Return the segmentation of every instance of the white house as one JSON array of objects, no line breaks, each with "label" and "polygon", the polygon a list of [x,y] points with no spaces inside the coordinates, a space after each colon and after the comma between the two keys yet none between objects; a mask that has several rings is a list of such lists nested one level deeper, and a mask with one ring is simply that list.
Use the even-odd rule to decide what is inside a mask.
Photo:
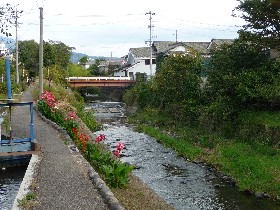
[{"label": "white house", "polygon": [[84,64],[84,68],[87,69],[92,65],[95,64],[95,60],[90,58],[89,58],[87,63]]},{"label": "white house", "polygon": [[8,55],[8,50],[5,46],[5,43],[0,43],[0,57],[7,55]]},{"label": "white house", "polygon": [[137,73],[144,73],[148,76],[150,76],[152,71],[152,75],[156,74],[155,73],[156,67],[155,56],[153,53],[152,62],[152,70],[150,67],[150,47],[143,47],[141,48],[132,48],[130,49],[126,59],[126,64],[120,69],[114,72],[114,76],[128,76],[132,78],[133,79],[135,79]]}]

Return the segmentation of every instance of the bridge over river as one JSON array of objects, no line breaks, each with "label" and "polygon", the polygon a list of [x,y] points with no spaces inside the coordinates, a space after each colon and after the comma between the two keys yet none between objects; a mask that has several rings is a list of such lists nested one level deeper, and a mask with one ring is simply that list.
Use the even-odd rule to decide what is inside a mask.
[{"label": "bridge over river", "polygon": [[67,79],[69,82],[71,87],[128,87],[134,84],[135,82],[136,81],[132,79],[129,77],[68,77]]}]

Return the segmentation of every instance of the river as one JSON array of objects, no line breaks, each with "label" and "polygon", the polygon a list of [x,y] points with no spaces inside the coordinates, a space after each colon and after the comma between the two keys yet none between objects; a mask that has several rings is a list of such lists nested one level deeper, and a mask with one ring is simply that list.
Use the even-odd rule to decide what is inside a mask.
[{"label": "river", "polygon": [[4,168],[0,169],[0,209],[3,210],[9,210],[12,208],[14,200],[15,199],[19,189],[27,168],[27,166],[23,166],[21,167]]},{"label": "river", "polygon": [[141,179],[146,184],[150,187],[161,197],[178,210],[280,210],[280,203],[266,199],[258,199],[254,196],[240,192],[229,182],[227,182],[217,176],[217,173],[207,166],[203,164],[196,164],[178,156],[174,151],[159,144],[156,140],[145,134],[136,132],[130,125],[125,124],[125,111],[121,103],[108,103],[97,103],[89,105],[96,111],[95,115],[98,120],[103,123],[103,130],[96,132],[96,134],[105,134],[107,139],[104,143],[114,150],[118,142],[123,142],[125,145],[121,161],[136,165],[136,169],[132,172]]}]

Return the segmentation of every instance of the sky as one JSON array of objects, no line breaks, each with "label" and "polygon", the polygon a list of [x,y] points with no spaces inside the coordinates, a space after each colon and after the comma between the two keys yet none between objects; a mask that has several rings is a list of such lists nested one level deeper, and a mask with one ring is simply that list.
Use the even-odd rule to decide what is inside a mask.
[{"label": "sky", "polygon": [[[17,5],[18,10],[24,10],[21,16],[18,20],[19,24],[18,31],[18,40],[34,40],[39,43],[40,37],[40,12],[39,8],[43,7],[43,39],[46,41],[60,41],[70,47],[74,47],[73,52],[84,53],[90,56],[122,57],[128,54],[130,48],[144,47],[149,46],[150,34],[150,17],[149,12],[155,13],[151,17],[152,41],[177,41],[181,41],[185,42],[190,41],[211,41],[212,38],[221,39],[231,39],[239,37],[237,32],[244,23],[243,20],[237,17],[232,17],[232,11],[238,4],[238,0],[174,0],[170,1],[148,0],[141,0],[137,1],[127,0],[101,0],[97,1],[89,0],[28,0],[5,0],[12,5]],[[15,39],[15,26],[10,31]]]}]

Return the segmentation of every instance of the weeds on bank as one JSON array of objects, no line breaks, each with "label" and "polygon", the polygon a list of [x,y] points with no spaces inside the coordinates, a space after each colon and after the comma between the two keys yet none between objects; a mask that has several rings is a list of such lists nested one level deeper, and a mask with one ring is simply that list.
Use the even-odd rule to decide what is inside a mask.
[{"label": "weeds on bank", "polygon": [[[130,122],[136,123],[139,130],[153,137],[163,144],[176,150],[179,155],[192,160],[201,159],[212,165],[235,180],[237,187],[242,191],[249,191],[253,193],[266,193],[280,201],[280,153],[279,149],[257,141],[244,142],[244,139],[226,139],[214,133],[209,134],[197,129],[188,127],[166,127],[167,122],[159,122],[161,118],[159,115],[153,121],[153,110],[152,114],[147,113],[143,114],[139,114],[130,118]],[[270,124],[276,125],[269,114],[269,120]],[[249,119],[255,119],[255,115],[251,114]],[[266,120],[262,118],[257,122]],[[162,118],[166,120],[166,116]]]},{"label": "weeds on bank", "polygon": [[248,190],[252,192],[261,192],[268,193],[276,198],[280,196],[280,152],[278,151],[267,148],[266,150],[261,151],[254,146],[243,143],[234,142],[236,143],[228,143],[221,145],[217,145],[213,153],[208,157],[208,161],[212,164],[217,166],[220,170],[231,176],[236,181],[238,188],[242,191]]},{"label": "weeds on bank", "polygon": [[159,129],[150,126],[144,125],[139,125],[137,130],[144,132],[153,137],[159,142],[166,146],[171,148],[177,151],[178,154],[184,157],[192,160],[197,159],[202,156],[203,149],[197,146],[191,144],[184,139],[173,137],[168,136],[167,134],[161,133]]},{"label": "weeds on bank", "polygon": [[119,157],[122,149],[124,148],[124,144],[118,143],[116,150],[112,153],[105,149],[106,148],[99,143],[106,139],[105,135],[101,134],[97,136],[94,143],[90,143],[90,136],[79,125],[77,121],[77,116],[74,111],[70,111],[66,114],[64,110],[60,110],[58,106],[54,96],[51,92],[45,91],[41,96],[41,100],[37,102],[38,109],[43,115],[65,129],[70,137],[75,143],[79,149],[84,155],[86,159],[90,162],[95,169],[104,176],[105,182],[114,188],[121,188],[127,185],[129,180],[128,174],[133,170],[133,166],[130,166],[124,163],[121,163],[117,157]]},{"label": "weeds on bank", "polygon": [[20,200],[18,200],[18,203],[22,210],[23,209],[30,209],[35,206],[37,205],[37,203],[36,198],[37,198],[36,194],[32,193],[27,193],[29,194],[26,194],[24,198]]}]

